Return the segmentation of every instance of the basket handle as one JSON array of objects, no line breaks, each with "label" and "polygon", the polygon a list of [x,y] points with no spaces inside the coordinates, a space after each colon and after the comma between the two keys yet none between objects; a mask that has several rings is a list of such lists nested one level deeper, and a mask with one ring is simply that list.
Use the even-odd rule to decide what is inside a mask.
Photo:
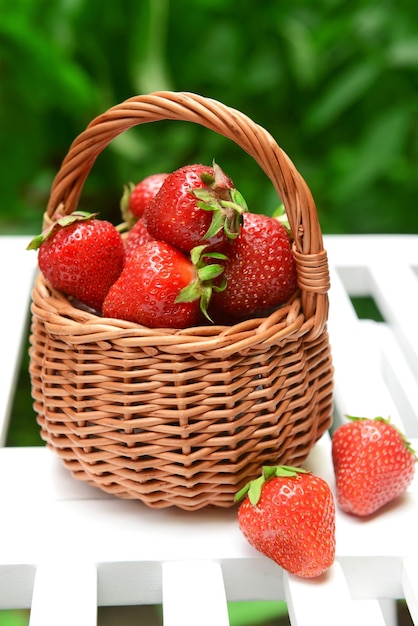
[{"label": "basket handle", "polygon": [[[251,156],[270,179],[284,205],[294,239],[293,245],[298,271],[299,285],[302,291],[302,301],[305,315],[327,316],[327,292],[329,288],[329,274],[327,257],[323,247],[322,234],[314,201],[306,183],[290,159],[267,131],[241,112],[212,99],[186,92],[163,91],[129,98],[95,118],[73,142],[53,182],[43,224],[48,225],[58,205],[66,215],[75,211],[85,181],[97,157],[114,138],[129,128],[145,123],[164,120],[187,121],[201,125],[232,140]],[[318,318],[313,326],[323,326]],[[318,297],[322,304],[317,311]]]}]

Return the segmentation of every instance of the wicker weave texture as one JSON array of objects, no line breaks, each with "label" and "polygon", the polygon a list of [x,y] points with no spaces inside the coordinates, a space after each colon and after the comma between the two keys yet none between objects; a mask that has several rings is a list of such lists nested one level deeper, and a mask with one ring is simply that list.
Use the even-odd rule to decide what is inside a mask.
[{"label": "wicker weave texture", "polygon": [[102,318],[73,307],[65,296],[55,290],[39,275],[33,291],[30,366],[34,403],[43,438],[74,476],[121,498],[137,499],[154,508],[173,506],[189,510],[212,506],[231,507],[234,493],[265,464],[278,463],[301,465],[316,441],[330,425],[332,409],[332,366],[327,328],[329,272],[315,205],[304,181],[291,162],[268,133],[244,115],[217,102],[194,94],[164,92],[131,98],[98,117],[75,139],[54,181],[43,224],[48,224],[58,206],[68,214],[77,208],[82,187],[97,156],[116,135],[135,125],[165,119],[196,122],[235,141],[257,161],[272,181],[284,203],[292,229],[300,290],[286,305],[266,318],[248,320],[231,326],[205,326],[181,330],[151,329],[120,320]]}]

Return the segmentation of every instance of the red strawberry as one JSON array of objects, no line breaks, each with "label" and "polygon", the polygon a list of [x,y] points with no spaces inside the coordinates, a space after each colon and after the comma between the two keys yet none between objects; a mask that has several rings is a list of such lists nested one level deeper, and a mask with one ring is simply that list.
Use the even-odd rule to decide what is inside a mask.
[{"label": "red strawberry", "polygon": [[335,430],[332,441],[332,454],[336,480],[337,501],[343,511],[360,516],[370,515],[397,497],[405,491],[413,479],[417,458],[409,443],[400,431],[386,419],[379,417],[373,419],[349,417],[350,421]]},{"label": "red strawberry", "polygon": [[213,168],[198,164],[183,167],[168,175],[154,199],[145,208],[144,217],[148,230],[156,239],[165,241],[185,252],[189,252],[196,246],[207,245],[208,249],[217,249],[229,238],[235,237],[239,231],[242,213],[246,210],[245,202],[230,180],[215,163]]},{"label": "red strawberry", "polygon": [[252,546],[277,563],[287,571],[298,576],[307,578],[319,576],[331,566],[335,557],[335,506],[332,493],[327,483],[322,479],[302,469],[284,466],[264,467],[261,476],[246,485],[236,496],[237,501],[247,494],[238,511],[238,521],[241,531]]},{"label": "red strawberry", "polygon": [[223,249],[228,259],[224,262],[225,270],[226,288],[213,296],[212,305],[225,313],[238,317],[262,314],[285,303],[297,288],[297,278],[295,261],[288,233],[283,225],[276,219],[263,215],[246,212],[243,217],[243,223],[240,234]]},{"label": "red strawberry", "polygon": [[88,307],[100,312],[105,296],[122,271],[124,260],[124,248],[121,236],[115,227],[108,221],[96,219],[92,214],[77,211],[70,215],[58,218],[49,229],[30,243],[28,249],[38,249],[38,265],[43,275],[53,287],[78,300]]},{"label": "red strawberry", "polygon": [[212,292],[211,281],[212,277],[216,277],[223,269],[215,264],[205,265],[204,260],[205,255],[202,249],[192,250],[192,260],[169,244],[156,240],[144,244],[133,253],[119,278],[111,288],[104,302],[103,311],[105,316],[128,320],[151,327],[183,328],[197,324],[200,320],[202,312],[206,314],[207,303]]},{"label": "red strawberry", "polygon": [[124,242],[125,248],[125,264],[127,263],[136,249],[145,243],[155,240],[148,231],[142,218],[140,218],[132,227],[129,232]]},{"label": "red strawberry", "polygon": [[168,175],[167,173],[156,173],[146,177],[136,184],[130,183],[124,187],[124,192],[121,201],[122,214],[126,222],[129,214],[133,215],[136,219],[141,218],[147,205],[154,197],[159,190],[163,182]]}]

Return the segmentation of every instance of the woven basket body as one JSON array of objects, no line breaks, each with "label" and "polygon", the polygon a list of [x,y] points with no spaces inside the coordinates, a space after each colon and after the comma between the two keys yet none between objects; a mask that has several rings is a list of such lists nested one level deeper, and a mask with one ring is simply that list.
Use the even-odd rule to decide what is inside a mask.
[{"label": "woven basket body", "polygon": [[128,99],[97,118],[74,141],[54,181],[43,224],[48,224],[59,204],[67,215],[76,210],[83,184],[97,156],[115,136],[135,125],[166,119],[193,122],[230,138],[254,158],[271,180],[285,206],[293,234],[299,290],[287,304],[267,317],[241,322],[232,326],[205,326],[180,330],[151,329],[120,320],[102,318],[73,307],[64,295],[53,289],[39,274],[33,291],[30,366],[34,404],[43,438],[74,476],[121,498],[137,499],[154,508],[173,506],[192,511],[206,506],[231,507],[235,492],[265,464],[301,465],[316,441],[330,425],[332,410],[332,367],[327,329],[329,273],[315,206],[307,186],[289,159],[267,132],[243,114],[216,101],[187,93],[162,92]]}]

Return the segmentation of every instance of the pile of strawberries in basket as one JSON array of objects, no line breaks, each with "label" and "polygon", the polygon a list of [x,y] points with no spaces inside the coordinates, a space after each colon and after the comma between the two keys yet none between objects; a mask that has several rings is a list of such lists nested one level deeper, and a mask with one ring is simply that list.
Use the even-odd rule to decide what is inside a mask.
[{"label": "pile of strawberries in basket", "polygon": [[70,215],[59,215],[59,207],[51,225],[30,243],[29,248],[38,249],[38,264],[43,275],[52,286],[66,294],[75,305],[85,307],[100,315],[131,321],[152,328],[184,328],[205,323],[232,323],[246,318],[266,315],[286,302],[297,289],[296,267],[289,232],[278,219],[249,211],[244,199],[229,178],[215,162],[212,167],[198,164],[185,166],[169,174],[161,173],[148,176],[135,185],[126,186],[121,203],[125,231],[96,215],[75,211]]}]

